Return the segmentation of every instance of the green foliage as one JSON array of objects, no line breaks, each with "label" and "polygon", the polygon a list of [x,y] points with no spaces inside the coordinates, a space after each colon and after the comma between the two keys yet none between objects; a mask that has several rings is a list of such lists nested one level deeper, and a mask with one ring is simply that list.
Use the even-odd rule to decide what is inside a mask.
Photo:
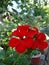
[{"label": "green foliage", "polygon": [[0,0],[0,13],[2,13],[6,11],[7,11],[7,7],[9,4],[12,5],[11,1],[13,0]]},{"label": "green foliage", "polygon": [[38,50],[33,50],[31,54],[31,56],[34,56],[40,54],[40,51]]}]

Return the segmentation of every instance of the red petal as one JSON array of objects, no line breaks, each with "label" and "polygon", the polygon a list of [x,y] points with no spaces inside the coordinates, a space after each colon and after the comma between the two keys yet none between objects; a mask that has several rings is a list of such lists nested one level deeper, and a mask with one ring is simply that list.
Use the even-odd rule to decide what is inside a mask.
[{"label": "red petal", "polygon": [[46,42],[41,42],[39,46],[39,49],[42,50],[43,50],[48,47],[48,43]]},{"label": "red petal", "polygon": [[26,51],[26,47],[24,43],[22,41],[21,46],[20,44],[17,48],[16,46],[16,51],[19,53],[24,53]]},{"label": "red petal", "polygon": [[28,25],[21,25],[23,26],[17,26],[19,27],[16,29],[21,30],[24,29],[22,30],[27,30],[31,27]]},{"label": "red petal", "polygon": [[23,26],[18,26],[18,28],[17,28],[20,33],[21,37],[26,36],[30,27],[29,25],[21,25]]},{"label": "red petal", "polygon": [[39,42],[38,41],[34,41],[34,44],[32,45],[32,49],[35,49],[39,48]]},{"label": "red petal", "polygon": [[12,32],[11,36],[19,36],[20,38],[20,34],[18,30],[16,30]]},{"label": "red petal", "polygon": [[28,33],[28,37],[32,37],[38,34],[38,32],[34,30],[30,30]]},{"label": "red petal", "polygon": [[31,38],[26,38],[24,41],[27,48],[31,48],[33,44],[33,39]]},{"label": "red petal", "polygon": [[20,41],[19,40],[15,38],[11,38],[9,41],[9,46],[13,48],[19,45],[20,43]]},{"label": "red petal", "polygon": [[22,37],[27,35],[27,31],[25,30],[20,30],[20,33],[21,37]]}]

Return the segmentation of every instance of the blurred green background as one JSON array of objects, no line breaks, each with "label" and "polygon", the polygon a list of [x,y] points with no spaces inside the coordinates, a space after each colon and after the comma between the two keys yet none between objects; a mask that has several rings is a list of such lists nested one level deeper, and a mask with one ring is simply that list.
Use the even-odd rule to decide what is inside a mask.
[{"label": "blurred green background", "polygon": [[49,0],[0,0],[0,65],[27,65],[28,61],[28,57],[25,55],[24,54],[20,56],[16,51],[15,53],[15,50],[10,48],[8,45],[9,35],[10,35],[12,30],[14,29],[19,25],[26,24],[24,25],[29,24],[31,26],[36,26],[40,29],[39,30],[45,33],[47,37],[48,42],[49,40]]}]

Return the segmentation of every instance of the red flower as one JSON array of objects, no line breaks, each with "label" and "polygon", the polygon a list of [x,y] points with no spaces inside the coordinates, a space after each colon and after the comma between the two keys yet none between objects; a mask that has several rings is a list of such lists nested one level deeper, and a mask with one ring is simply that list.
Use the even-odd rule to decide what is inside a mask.
[{"label": "red flower", "polygon": [[21,42],[21,46],[20,44],[17,48],[16,46],[16,51],[19,53],[24,53],[26,51],[26,47],[24,42],[22,40]]},{"label": "red flower", "polygon": [[48,47],[48,43],[46,42],[40,42],[39,48],[41,51]]},{"label": "red flower", "polygon": [[44,33],[39,33],[37,37],[38,40],[42,41],[46,40],[46,37]]},{"label": "red flower", "polygon": [[9,41],[9,46],[13,48],[18,46],[19,44],[20,46],[20,42],[19,39],[13,38],[12,37]]},{"label": "red flower", "polygon": [[44,33],[39,33],[37,28],[35,27],[34,26],[32,30],[29,25],[21,25],[23,26],[18,26],[16,30],[12,32],[11,37],[14,36],[18,36],[15,38],[11,38],[9,41],[9,46],[13,48],[15,47],[16,51],[19,53],[23,53],[27,50],[26,49],[30,48],[33,49],[33,50],[39,48],[37,49],[44,50],[48,45],[48,43],[43,41],[46,40],[46,37]]}]

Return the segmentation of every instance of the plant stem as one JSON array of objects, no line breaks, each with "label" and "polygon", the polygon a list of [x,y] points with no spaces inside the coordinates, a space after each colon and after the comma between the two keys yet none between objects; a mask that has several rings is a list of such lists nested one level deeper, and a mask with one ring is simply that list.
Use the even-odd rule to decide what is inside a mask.
[{"label": "plant stem", "polygon": [[16,65],[16,63],[18,60],[21,55],[22,57],[22,54],[20,54],[14,62],[13,65]]}]

